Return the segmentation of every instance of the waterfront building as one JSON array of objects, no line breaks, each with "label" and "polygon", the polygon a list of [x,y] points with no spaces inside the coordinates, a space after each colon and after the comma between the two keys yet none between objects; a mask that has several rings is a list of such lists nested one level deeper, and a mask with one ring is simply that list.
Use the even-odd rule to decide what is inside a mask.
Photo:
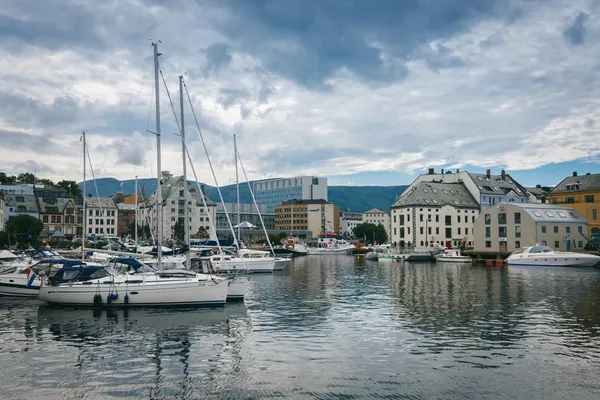
[{"label": "waterfront building", "polygon": [[298,231],[306,232],[310,231],[313,237],[327,233],[338,233],[339,229],[340,211],[339,207],[322,199],[317,200],[289,200],[280,205],[275,206],[275,226],[276,230],[283,231],[292,234]]},{"label": "waterfront building", "polygon": [[4,231],[5,227],[4,220],[4,193],[0,191],[0,231]]},{"label": "waterfront building", "polygon": [[548,195],[551,191],[546,189],[548,188],[544,188],[540,185],[538,185],[534,187],[525,187],[530,196],[529,197],[529,202],[534,203],[546,203]]},{"label": "waterfront building", "polygon": [[82,235],[83,229],[82,199],[71,196],[64,188],[44,187],[35,187],[34,192],[39,214],[39,218],[42,219],[44,236],[50,236],[55,232],[61,232],[66,238],[71,238],[77,235]]},{"label": "waterfront building", "polygon": [[517,202],[522,203],[530,201],[530,196],[526,189],[517,182],[508,174],[503,169],[499,175],[492,175],[491,170],[487,169],[485,174],[471,173],[458,170],[454,173],[448,169],[445,173],[443,168],[440,173],[435,173],[433,168],[430,168],[428,173],[419,175],[406,190],[410,189],[421,182],[460,183],[464,184],[466,188],[479,206],[481,211],[489,207],[502,202]]},{"label": "waterfront building", "polygon": [[415,185],[411,184],[392,206],[392,229],[391,242],[402,247],[428,247],[434,243],[449,247],[473,247],[473,224],[480,212],[479,205],[463,183],[445,183],[421,181]]},{"label": "waterfront building", "polygon": [[290,200],[328,200],[328,193],[327,178],[316,177],[312,176],[296,176],[298,177],[271,179],[256,181],[252,184],[257,204],[266,205],[268,213],[275,214],[275,206]]},{"label": "waterfront building", "polygon": [[116,204],[118,210],[117,215],[117,236],[122,237],[129,235],[134,236],[135,232],[134,230],[136,205],[134,204],[129,204],[122,202]]},{"label": "waterfront building", "polygon": [[386,230],[388,237],[388,241],[391,237],[390,224],[390,218],[389,214],[382,210],[377,208],[374,208],[362,214],[362,223],[368,223],[376,225],[382,224]]},{"label": "waterfront building", "polygon": [[588,223],[588,229],[586,233],[586,239],[593,240],[599,243],[600,239],[600,221],[598,214],[600,211],[600,174],[592,174],[588,173],[580,176],[575,171],[573,175],[562,180],[548,195],[548,203],[562,205],[574,209],[586,219]]},{"label": "waterfront building", "polygon": [[[254,204],[239,204],[240,212],[240,221],[237,220],[238,203],[226,203],[224,208],[222,203],[216,204],[216,212],[217,230],[230,230],[225,211],[226,208],[233,227],[240,222],[248,222],[252,224],[262,231],[261,221],[257,210]],[[275,217],[274,213],[268,214],[266,205],[258,205],[259,210],[266,228],[268,230],[275,230]]]},{"label": "waterfront building", "polygon": [[[185,207],[188,206],[188,211],[190,226],[190,237],[193,239],[201,239],[216,238],[216,233],[210,228],[209,215],[213,222],[216,218],[216,204],[206,197],[203,186],[199,192],[196,186],[184,181],[183,176],[174,176],[168,171],[163,171],[161,182],[162,208],[162,221],[163,239],[173,239],[175,226],[177,222],[182,225],[184,224],[185,212]],[[141,211],[142,220],[149,224],[156,234],[156,190],[152,195],[147,198],[145,207]],[[202,195],[204,197],[207,207],[203,206]]]},{"label": "waterfront building", "polygon": [[33,185],[0,185],[0,191],[4,193],[4,213],[3,218],[5,223],[11,216],[23,214],[29,215],[36,218],[39,218],[39,211],[35,197]]},{"label": "waterfront building", "polygon": [[113,199],[114,198],[85,197],[86,204],[87,224],[87,233],[86,238],[93,237],[117,236],[117,231],[118,209]]},{"label": "waterfront building", "polygon": [[339,236],[354,236],[354,228],[359,225],[363,223],[363,214],[360,212],[356,212],[349,210],[340,211]]},{"label": "waterfront building", "polygon": [[583,250],[586,241],[581,234],[587,232],[588,222],[575,210],[566,206],[549,204],[523,203],[501,203],[483,211],[475,222],[474,228],[475,232],[475,251],[508,253],[538,244],[550,246],[558,251]]}]

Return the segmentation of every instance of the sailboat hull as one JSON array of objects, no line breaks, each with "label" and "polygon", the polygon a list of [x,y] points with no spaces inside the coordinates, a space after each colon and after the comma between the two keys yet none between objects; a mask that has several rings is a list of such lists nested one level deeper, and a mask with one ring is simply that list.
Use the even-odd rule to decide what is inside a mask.
[{"label": "sailboat hull", "polygon": [[40,287],[40,281],[37,277],[28,288],[27,274],[16,273],[18,274],[8,274],[0,275],[0,296],[23,297],[35,297],[38,295]]}]

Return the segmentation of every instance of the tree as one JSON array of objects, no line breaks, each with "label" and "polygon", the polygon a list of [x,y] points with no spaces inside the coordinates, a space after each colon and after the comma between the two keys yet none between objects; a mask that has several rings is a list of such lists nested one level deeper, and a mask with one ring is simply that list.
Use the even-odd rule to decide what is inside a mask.
[{"label": "tree", "polygon": [[17,183],[16,181],[16,177],[11,175],[8,175],[3,172],[0,172],[0,184],[5,185],[13,185]]},{"label": "tree", "polygon": [[205,227],[201,226],[201,228],[200,226],[196,235],[198,238],[199,239],[207,239],[210,237],[208,232]]},{"label": "tree", "polygon": [[185,237],[185,228],[183,218],[179,218],[175,224],[173,228],[173,236],[175,240],[182,243]]},{"label": "tree", "polygon": [[30,245],[38,243],[38,238],[43,229],[43,224],[41,220],[37,218],[24,214],[11,216],[6,223],[6,232],[10,235],[18,242],[22,244]]},{"label": "tree", "polygon": [[387,241],[387,233],[384,228],[382,224],[377,225],[369,223],[364,223],[357,225],[354,229],[354,236],[358,239],[362,239],[367,242],[371,242],[384,243]]},{"label": "tree", "polygon": [[39,179],[36,178],[36,183],[39,183],[44,185],[44,187],[52,188],[56,187],[56,185],[52,180],[43,178]]},{"label": "tree", "polygon": [[18,175],[16,179],[17,183],[22,184],[33,184],[37,181],[34,175],[30,173],[22,173]]},{"label": "tree", "polygon": [[66,190],[71,196],[78,197],[82,197],[83,195],[82,191],[78,184],[74,181],[66,180],[60,180],[56,185]]}]

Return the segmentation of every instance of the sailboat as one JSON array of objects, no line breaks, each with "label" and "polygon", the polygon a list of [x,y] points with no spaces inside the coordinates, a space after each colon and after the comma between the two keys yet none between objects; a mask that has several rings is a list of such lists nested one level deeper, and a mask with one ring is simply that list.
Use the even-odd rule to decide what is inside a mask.
[{"label": "sailboat", "polygon": [[223,305],[227,298],[230,280],[216,279],[208,275],[199,275],[192,272],[188,274],[174,274],[162,270],[162,253],[161,184],[161,145],[159,79],[158,44],[153,42],[155,78],[156,127],[157,149],[157,186],[156,190],[157,252],[157,272],[149,274],[143,273],[140,277],[128,274],[120,274],[109,266],[90,266],[83,264],[62,269],[53,276],[45,278],[39,292],[39,299],[52,304],[75,306],[100,306],[119,307],[152,306],[184,306]]}]

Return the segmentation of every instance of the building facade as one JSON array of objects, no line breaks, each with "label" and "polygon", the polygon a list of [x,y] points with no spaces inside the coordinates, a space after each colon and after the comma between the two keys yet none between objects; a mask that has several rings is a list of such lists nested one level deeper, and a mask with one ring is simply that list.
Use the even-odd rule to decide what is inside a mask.
[{"label": "building facade", "polygon": [[4,193],[0,191],[0,231],[4,231],[5,230],[4,217]]},{"label": "building facade", "polygon": [[354,236],[354,228],[359,225],[363,223],[363,214],[359,212],[349,211],[351,210],[344,210],[340,212],[340,223],[339,236]]},{"label": "building facade", "polygon": [[11,216],[25,214],[39,219],[39,211],[35,197],[33,185],[0,185],[0,191],[4,193],[4,224]]},{"label": "building facade", "polygon": [[558,251],[584,250],[585,242],[583,235],[587,230],[587,221],[575,210],[565,206],[547,204],[525,203],[502,203],[484,210],[475,223],[475,251],[482,251],[507,253],[538,244],[547,245]]},{"label": "building facade", "polygon": [[388,236],[388,241],[391,236],[391,231],[390,218],[389,214],[382,210],[375,208],[370,210],[363,213],[362,220],[363,223],[369,223],[373,224],[378,225],[380,224],[384,226]]},{"label": "building facade", "polygon": [[267,213],[275,214],[275,206],[291,200],[328,200],[328,193],[327,178],[323,178],[310,176],[299,176],[297,177],[257,181],[253,183],[253,189],[257,204],[266,206]]},{"label": "building facade", "polygon": [[333,204],[321,199],[322,200],[291,200],[275,207],[275,229],[281,231],[287,232],[291,234],[298,231],[311,231],[313,237],[326,233],[339,233],[340,208]]},{"label": "building facade", "polygon": [[427,174],[420,174],[406,190],[407,191],[421,182],[454,183],[462,183],[477,203],[481,210],[502,202],[513,202],[524,203],[530,201],[530,195],[525,188],[518,183],[508,174],[503,169],[499,175],[492,175],[489,169],[483,174],[472,173],[456,170],[455,173],[449,170],[437,173],[431,168]]},{"label": "building facade", "polygon": [[116,236],[118,231],[118,209],[112,197],[110,198],[86,197],[85,200],[86,204],[87,224],[87,238],[94,237],[99,237]]},{"label": "building facade", "polygon": [[134,227],[135,223],[136,211],[136,204],[127,204],[123,202],[117,202],[116,205],[118,210],[117,215],[117,235],[120,237],[124,237],[128,235],[134,236],[135,234]]},{"label": "building facade", "polygon": [[61,232],[65,237],[70,238],[82,235],[83,229],[82,199],[70,196],[68,192],[61,188],[36,187],[34,190],[35,198],[39,212],[39,217],[42,221],[43,225],[43,232],[49,236],[56,232]]},{"label": "building facade", "polygon": [[575,171],[572,176],[566,178],[562,181],[552,190],[548,196],[548,203],[568,207],[574,209],[588,221],[588,229],[586,235],[587,239],[600,242],[600,220],[598,214],[600,211],[600,174],[588,174],[579,176]]},{"label": "building facade", "polygon": [[[234,226],[241,222],[248,222],[254,225],[260,230],[262,230],[261,221],[258,212],[253,204],[239,204],[240,212],[240,221],[238,221],[237,217],[238,203],[226,203],[224,208],[222,203],[216,204],[216,212],[217,230],[230,230],[230,228],[225,211],[226,209],[233,227]],[[267,207],[264,205],[258,205],[259,211],[267,230],[271,231],[275,229],[275,215],[267,213]]]},{"label": "building facade", "polygon": [[463,183],[438,183],[422,181],[415,185],[411,185],[397,200],[392,207],[392,226],[391,243],[401,247],[428,247],[433,243],[442,245],[446,247],[472,247],[474,238],[473,225],[479,214],[479,205],[467,189]]},{"label": "building facade", "polygon": [[[202,186],[200,193],[196,186],[184,181],[183,176],[173,176],[169,171],[163,171],[161,180],[162,210],[162,221],[163,239],[174,239],[174,230],[177,223],[184,224],[185,210],[187,205],[190,225],[190,238],[195,239],[216,238],[216,232],[211,229],[209,217],[212,221],[216,221],[216,204],[205,196]],[[147,198],[145,207],[141,211],[141,220],[149,224],[156,238],[156,191]],[[203,206],[202,195],[207,206]]]}]

